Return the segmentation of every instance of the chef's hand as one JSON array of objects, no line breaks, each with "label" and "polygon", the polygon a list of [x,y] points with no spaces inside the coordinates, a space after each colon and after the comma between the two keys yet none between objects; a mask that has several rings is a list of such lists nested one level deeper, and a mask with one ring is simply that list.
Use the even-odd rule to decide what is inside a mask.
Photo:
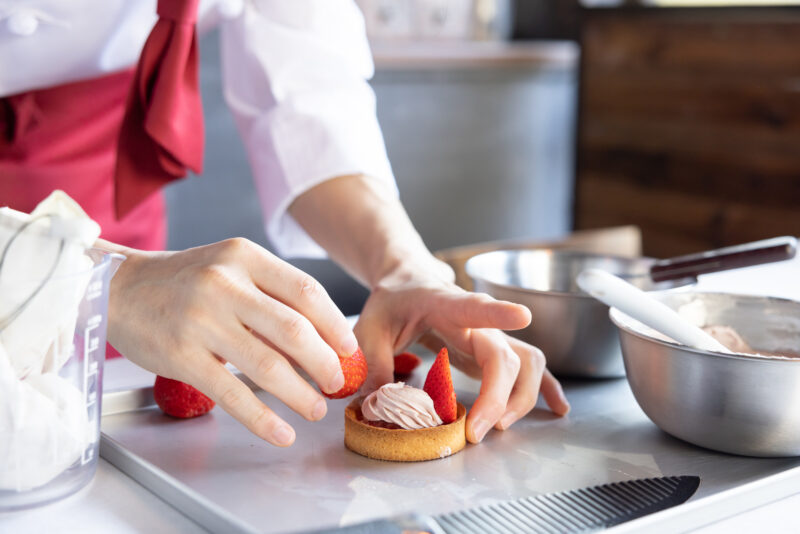
[{"label": "chef's hand", "polygon": [[295,439],[295,430],[259,400],[249,388],[226,369],[223,362],[229,361],[261,387],[275,396],[306,419],[316,422],[327,413],[324,397],[294,370],[292,361],[303,368],[325,392],[336,392],[345,382],[336,353],[351,355],[357,348],[357,342],[346,320],[317,281],[248,240],[233,239],[180,252],[142,252],[104,243],[102,247],[128,256],[112,280],[108,333],[111,344],[134,362],[155,373],[191,384],[211,398],[258,436],[275,445],[288,447]]},{"label": "chef's hand", "polygon": [[393,380],[393,356],[417,339],[436,352],[444,344],[448,347],[452,364],[470,376],[482,380],[479,396],[469,413],[466,424],[467,439],[474,443],[480,442],[492,426],[499,430],[505,429],[533,409],[540,391],[554,414],[564,416],[570,408],[559,383],[545,367],[545,357],[539,349],[507,335],[499,329],[512,330],[526,327],[531,321],[530,311],[524,306],[496,300],[487,295],[467,292],[455,285],[448,267],[443,265],[433,268],[394,272],[381,281],[372,292],[354,329],[369,364],[369,375],[364,389],[373,389]]},{"label": "chef's hand", "polygon": [[[349,175],[328,180],[301,194],[290,207],[290,213],[331,256],[372,291],[355,330],[369,365],[367,389],[392,381],[393,355],[426,334],[425,341],[433,334],[452,351],[454,365],[475,378],[482,378],[481,392],[467,418],[467,438],[474,443],[480,441],[491,427],[506,428],[533,408],[540,390],[553,411],[560,415],[567,413],[569,406],[557,381],[546,371],[544,357],[538,349],[506,336],[500,329],[519,329],[529,324],[531,317],[527,307],[496,301],[487,296],[466,292],[455,285],[452,268],[434,258],[415,229],[391,185],[364,175]],[[448,224],[447,216],[443,212],[440,224]]]}]

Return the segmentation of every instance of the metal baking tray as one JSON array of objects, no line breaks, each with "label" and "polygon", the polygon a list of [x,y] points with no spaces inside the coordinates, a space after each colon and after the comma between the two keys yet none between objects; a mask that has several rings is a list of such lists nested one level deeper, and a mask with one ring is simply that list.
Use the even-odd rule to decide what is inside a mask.
[{"label": "metal baking tray", "polygon": [[[501,500],[634,478],[684,474],[699,475],[703,481],[694,499],[705,497],[800,465],[800,459],[763,459],[734,456],[701,449],[668,436],[651,423],[638,407],[625,379],[596,381],[573,381],[563,383],[573,411],[564,419],[538,408],[505,432],[491,432],[481,445],[471,445],[451,458],[419,463],[394,463],[366,459],[347,450],[343,444],[343,411],[348,401],[330,401],[327,418],[317,423],[306,422],[264,391],[256,394],[297,429],[297,441],[291,448],[279,449],[259,440],[219,408],[197,419],[178,420],[165,416],[154,405],[149,387],[105,393],[100,455],[211,532],[291,532],[342,525],[409,512],[442,513]],[[468,406],[474,401],[479,384],[455,371],[454,378],[459,399]],[[417,371],[417,380],[424,376],[431,357],[427,355],[426,366]]]}]

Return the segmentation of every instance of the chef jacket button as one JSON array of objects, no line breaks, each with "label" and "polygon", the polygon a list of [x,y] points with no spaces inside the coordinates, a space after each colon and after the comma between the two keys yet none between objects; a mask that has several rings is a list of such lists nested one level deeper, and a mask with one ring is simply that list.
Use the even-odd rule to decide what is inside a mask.
[{"label": "chef jacket button", "polygon": [[14,13],[9,16],[6,22],[8,30],[13,34],[20,36],[29,36],[36,32],[39,24],[38,20],[34,15],[27,13]]},{"label": "chef jacket button", "polygon": [[243,12],[244,6],[244,0],[221,0],[218,5],[217,8],[221,16],[227,19],[232,19],[238,17]]}]

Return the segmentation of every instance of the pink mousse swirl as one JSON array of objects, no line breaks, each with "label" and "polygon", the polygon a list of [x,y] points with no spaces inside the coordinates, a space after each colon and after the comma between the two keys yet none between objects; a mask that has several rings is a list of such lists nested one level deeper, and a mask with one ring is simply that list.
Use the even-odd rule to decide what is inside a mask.
[{"label": "pink mousse swirl", "polygon": [[427,428],[441,425],[442,421],[435,410],[433,402],[429,395],[423,390],[406,385],[402,382],[386,384],[366,397],[361,406],[362,414],[366,420],[393,423],[404,429],[416,429]]}]

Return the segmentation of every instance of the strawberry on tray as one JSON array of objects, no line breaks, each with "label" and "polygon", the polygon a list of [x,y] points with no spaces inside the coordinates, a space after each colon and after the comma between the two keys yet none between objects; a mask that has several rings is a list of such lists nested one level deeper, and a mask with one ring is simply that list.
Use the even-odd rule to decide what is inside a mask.
[{"label": "strawberry on tray", "polygon": [[415,354],[408,352],[404,352],[394,356],[394,378],[395,382],[400,381],[406,381],[410,376],[414,369],[418,367],[422,361],[420,357]]},{"label": "strawberry on tray", "polygon": [[190,418],[202,415],[210,411],[215,405],[214,401],[192,386],[179,381],[157,376],[155,382],[153,392],[154,398],[158,406],[168,415],[179,418]]}]

